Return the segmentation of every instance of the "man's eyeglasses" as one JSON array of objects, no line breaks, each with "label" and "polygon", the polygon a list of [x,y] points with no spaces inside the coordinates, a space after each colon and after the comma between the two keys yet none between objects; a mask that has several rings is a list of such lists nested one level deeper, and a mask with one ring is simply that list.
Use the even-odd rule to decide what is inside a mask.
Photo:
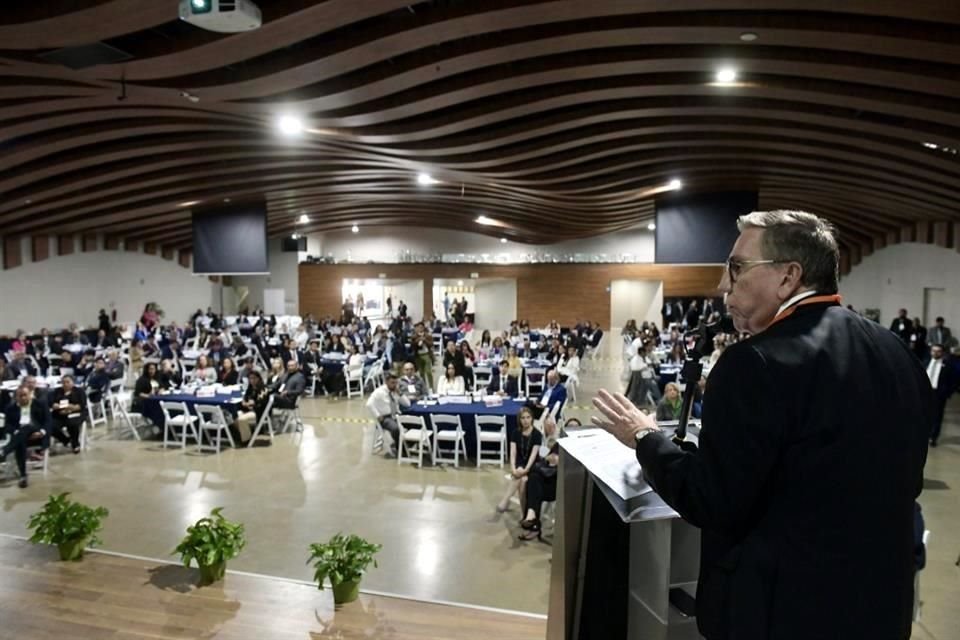
[{"label": "man's eyeglasses", "polygon": [[726,269],[731,286],[743,273],[756,266],[767,264],[777,264],[787,262],[783,260],[738,260],[731,258],[726,261]]}]

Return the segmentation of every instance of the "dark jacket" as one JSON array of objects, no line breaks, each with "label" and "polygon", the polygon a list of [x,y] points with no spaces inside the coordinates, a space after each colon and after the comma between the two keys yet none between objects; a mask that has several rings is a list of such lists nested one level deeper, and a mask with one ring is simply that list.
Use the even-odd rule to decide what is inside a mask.
[{"label": "dark jacket", "polygon": [[502,390],[510,397],[514,398],[519,396],[519,378],[515,376],[501,376],[498,369],[493,374],[489,383],[486,388],[486,392],[492,395]]},{"label": "dark jacket", "polygon": [[[31,416],[30,429],[44,429],[48,435],[51,433],[51,416],[48,407],[44,402],[34,398],[31,403],[30,412]],[[21,428],[20,422],[21,414],[21,407],[15,401],[5,409],[5,433],[12,438]]]},{"label": "dark jacket", "polygon": [[696,622],[707,640],[809,640],[829,638],[868,638],[872,640],[901,640],[910,636],[913,599],[914,547],[914,501],[921,491],[933,406],[929,380],[906,344],[887,330],[833,303],[814,303],[798,307],[797,311],[756,336],[728,348],[708,378],[699,451],[684,453],[662,434],[650,434],[638,443],[637,456],[649,480],[663,498],[689,522],[702,529]]}]

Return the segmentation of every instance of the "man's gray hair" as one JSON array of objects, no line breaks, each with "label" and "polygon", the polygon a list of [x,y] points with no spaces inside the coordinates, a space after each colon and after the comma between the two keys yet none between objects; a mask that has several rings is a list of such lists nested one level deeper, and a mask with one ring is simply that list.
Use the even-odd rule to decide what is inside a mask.
[{"label": "man's gray hair", "polygon": [[822,294],[834,294],[838,292],[839,253],[835,228],[827,221],[811,213],[792,210],[774,210],[770,211],[758,211],[742,216],[738,220],[739,231],[751,228],[763,229],[762,246],[763,258],[785,262],[798,262],[802,268],[802,284]]}]

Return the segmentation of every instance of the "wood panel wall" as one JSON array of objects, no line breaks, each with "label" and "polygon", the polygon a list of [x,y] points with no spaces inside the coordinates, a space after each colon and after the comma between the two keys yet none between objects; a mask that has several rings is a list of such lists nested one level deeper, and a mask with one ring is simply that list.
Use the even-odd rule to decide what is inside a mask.
[{"label": "wood panel wall", "polygon": [[383,273],[387,279],[424,280],[424,310],[432,309],[432,282],[434,278],[461,279],[468,281],[471,273],[478,273],[480,278],[511,278],[517,281],[517,315],[538,327],[555,319],[562,324],[572,325],[579,318],[598,322],[605,327],[610,323],[610,282],[621,279],[664,281],[664,296],[714,296],[721,276],[721,266],[688,266],[645,264],[536,264],[522,265],[432,264],[418,265],[396,264],[328,265],[300,264],[299,269],[299,303],[301,315],[311,313],[316,317],[340,315],[342,280],[347,279],[376,279]]}]

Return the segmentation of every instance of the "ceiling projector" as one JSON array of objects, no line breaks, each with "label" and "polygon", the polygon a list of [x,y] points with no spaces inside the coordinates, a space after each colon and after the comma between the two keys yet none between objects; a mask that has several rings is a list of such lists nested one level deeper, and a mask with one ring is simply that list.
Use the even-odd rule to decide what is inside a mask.
[{"label": "ceiling projector", "polygon": [[253,30],[261,27],[262,21],[260,9],[250,0],[180,0],[179,9],[179,18],[198,27],[215,32],[226,33],[235,33]]}]

